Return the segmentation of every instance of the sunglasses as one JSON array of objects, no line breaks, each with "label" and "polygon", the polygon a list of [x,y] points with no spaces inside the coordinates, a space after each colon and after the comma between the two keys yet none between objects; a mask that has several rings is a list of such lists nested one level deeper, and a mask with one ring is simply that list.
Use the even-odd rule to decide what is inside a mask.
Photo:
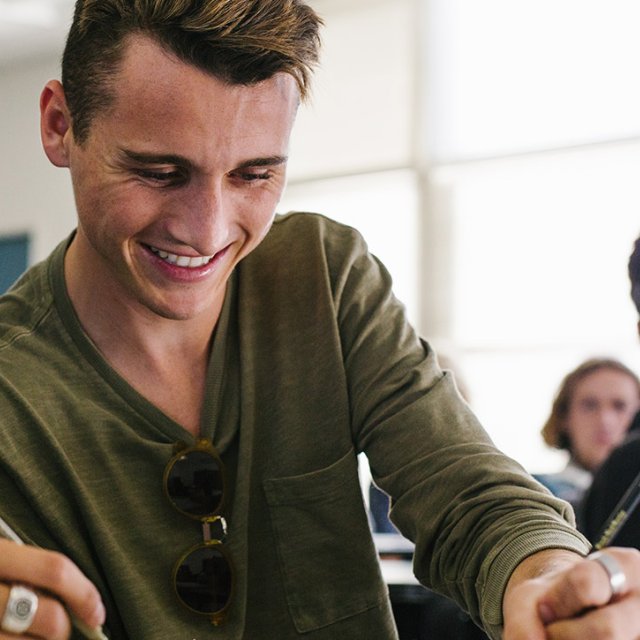
[{"label": "sunglasses", "polygon": [[174,567],[172,577],[174,589],[179,601],[188,609],[197,614],[209,616],[213,625],[217,626],[224,623],[234,588],[234,574],[232,562],[223,544],[226,534],[226,521],[219,513],[223,507],[225,482],[223,463],[211,443],[205,439],[199,439],[193,447],[179,442],[174,448],[174,455],[169,461],[164,472],[164,492],[172,506],[182,514],[202,523],[204,541],[188,549],[179,559]]}]

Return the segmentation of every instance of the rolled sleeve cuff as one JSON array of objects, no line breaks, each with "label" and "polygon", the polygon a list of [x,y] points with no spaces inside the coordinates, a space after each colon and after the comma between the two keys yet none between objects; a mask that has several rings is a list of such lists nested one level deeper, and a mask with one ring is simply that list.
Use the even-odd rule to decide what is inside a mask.
[{"label": "rolled sleeve cuff", "polygon": [[502,613],[502,602],[507,583],[515,568],[527,557],[544,550],[550,549],[567,550],[585,556],[589,553],[590,547],[589,543],[579,532],[570,530],[562,531],[539,530],[527,533],[512,541],[498,552],[494,558],[490,560],[482,593],[480,613],[484,624],[485,630],[491,638],[498,639],[502,637],[503,618]]}]

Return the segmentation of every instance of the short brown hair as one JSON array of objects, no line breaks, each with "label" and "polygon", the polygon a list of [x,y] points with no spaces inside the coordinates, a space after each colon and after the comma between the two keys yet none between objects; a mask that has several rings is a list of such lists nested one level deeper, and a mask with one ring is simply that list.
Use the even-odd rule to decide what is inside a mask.
[{"label": "short brown hair", "polygon": [[107,109],[113,100],[113,77],[118,70],[129,34],[146,34],[181,60],[204,70],[229,83],[250,85],[267,79],[279,72],[288,73],[296,79],[302,99],[307,96],[312,68],[318,63],[320,39],[319,31],[322,21],[313,10],[301,0],[77,0],[72,24],[68,36],[62,60],[62,82],[70,112],[74,137],[79,144],[86,140],[93,117],[101,110]]},{"label": "short brown hair", "polygon": [[576,388],[581,381],[589,375],[601,369],[615,370],[626,375],[635,382],[640,398],[640,381],[637,375],[620,361],[609,358],[593,358],[584,362],[575,369],[565,376],[557,392],[552,405],[551,413],[541,431],[544,442],[551,447],[571,451],[571,443],[566,431],[566,421]]}]

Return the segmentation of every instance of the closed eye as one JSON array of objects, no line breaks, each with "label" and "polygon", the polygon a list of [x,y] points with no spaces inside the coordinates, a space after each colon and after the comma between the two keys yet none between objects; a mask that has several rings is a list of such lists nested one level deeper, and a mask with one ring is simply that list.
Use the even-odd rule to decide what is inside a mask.
[{"label": "closed eye", "polygon": [[595,411],[598,407],[598,403],[595,399],[591,398],[586,398],[581,401],[580,405],[584,411]]},{"label": "closed eye", "polygon": [[615,411],[619,412],[623,412],[627,410],[628,406],[626,402],[622,401],[614,401],[613,403],[613,407]]},{"label": "closed eye", "polygon": [[275,156],[260,157],[247,160],[236,167],[229,173],[230,177],[244,183],[257,183],[261,181],[267,181],[283,177],[286,169],[287,160],[286,156],[273,155]]},{"label": "closed eye", "polygon": [[248,182],[260,180],[267,180],[272,177],[272,173],[268,171],[264,172],[257,173],[247,172],[237,172],[233,174],[243,180]]},{"label": "closed eye", "polygon": [[147,169],[141,169],[139,168],[134,170],[135,174],[143,179],[165,185],[170,184],[175,184],[184,181],[185,176],[182,171],[176,170],[166,171],[162,171]]}]

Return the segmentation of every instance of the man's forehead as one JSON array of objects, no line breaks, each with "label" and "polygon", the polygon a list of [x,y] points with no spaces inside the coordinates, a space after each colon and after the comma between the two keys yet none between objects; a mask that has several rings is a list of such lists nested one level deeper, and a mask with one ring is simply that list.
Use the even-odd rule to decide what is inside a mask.
[{"label": "man's forehead", "polygon": [[[214,85],[219,90],[249,95],[261,93],[265,87],[278,90],[282,99],[295,101],[296,107],[300,102],[300,94],[296,80],[292,75],[279,71],[269,78],[255,83],[248,84],[232,83],[196,65],[182,59],[176,54],[147,34],[130,34],[124,44],[122,61],[118,73],[120,83],[124,82],[135,83],[140,88],[151,88],[152,82],[156,87],[160,84],[164,86],[168,95],[187,90],[187,78],[190,84]],[[176,76],[181,82],[175,82]]]}]

